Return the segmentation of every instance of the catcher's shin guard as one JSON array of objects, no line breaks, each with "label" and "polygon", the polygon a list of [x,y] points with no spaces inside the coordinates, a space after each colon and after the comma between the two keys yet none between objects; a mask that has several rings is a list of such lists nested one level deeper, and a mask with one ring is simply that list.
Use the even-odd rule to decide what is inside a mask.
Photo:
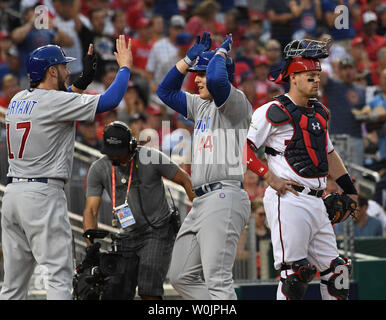
[{"label": "catcher's shin guard", "polygon": [[287,265],[282,265],[281,271],[291,269],[295,272],[285,278],[281,278],[282,284],[282,292],[288,299],[293,300],[300,300],[303,298],[309,283],[314,277],[316,273],[316,269],[315,266],[311,266],[307,259],[303,259],[293,263],[291,266]]},{"label": "catcher's shin guard", "polygon": [[332,296],[339,300],[347,300],[349,293],[349,275],[351,271],[352,267],[350,259],[338,257],[331,261],[329,268],[319,273],[322,279],[320,283],[326,285],[328,293]]}]

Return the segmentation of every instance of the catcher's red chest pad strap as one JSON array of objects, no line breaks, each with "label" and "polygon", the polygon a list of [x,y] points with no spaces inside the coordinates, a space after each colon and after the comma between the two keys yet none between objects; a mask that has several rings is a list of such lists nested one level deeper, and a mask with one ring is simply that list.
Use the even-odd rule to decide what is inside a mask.
[{"label": "catcher's red chest pad strap", "polygon": [[284,154],[287,161],[293,170],[302,177],[319,177],[328,175],[327,146],[327,124],[329,117],[327,109],[321,103],[315,99],[309,100],[309,107],[302,107],[295,105],[285,94],[275,97],[276,102],[269,107],[266,113],[267,120],[274,126],[279,126],[290,122],[294,129],[294,132],[290,142],[288,143]]}]

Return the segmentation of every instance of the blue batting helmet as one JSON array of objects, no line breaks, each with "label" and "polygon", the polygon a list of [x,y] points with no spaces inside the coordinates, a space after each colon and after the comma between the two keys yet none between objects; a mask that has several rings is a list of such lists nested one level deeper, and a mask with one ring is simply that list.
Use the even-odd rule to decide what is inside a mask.
[{"label": "blue batting helmet", "polygon": [[64,52],[62,48],[56,45],[46,45],[36,49],[31,53],[27,59],[26,64],[27,71],[30,81],[34,82],[43,79],[45,72],[50,66],[63,63],[67,63],[76,60],[76,58],[70,57],[66,57]]},{"label": "blue batting helmet", "polygon": [[[212,59],[216,52],[216,50],[212,50],[210,51],[206,51],[200,54],[197,58],[197,60],[194,66],[189,68],[188,71],[191,72],[206,71],[208,65],[210,60]],[[232,82],[234,81],[235,67],[234,61],[228,56],[227,55],[226,63],[226,67],[229,81]]]}]

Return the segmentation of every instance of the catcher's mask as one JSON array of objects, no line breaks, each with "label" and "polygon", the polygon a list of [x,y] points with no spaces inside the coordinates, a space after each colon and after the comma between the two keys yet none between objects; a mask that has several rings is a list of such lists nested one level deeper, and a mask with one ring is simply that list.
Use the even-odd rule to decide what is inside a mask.
[{"label": "catcher's mask", "polygon": [[279,75],[275,78],[271,72],[268,76],[269,80],[279,84],[289,83],[289,74],[307,71],[322,71],[319,59],[322,59],[328,57],[328,49],[330,45],[330,40],[323,41],[304,39],[302,40],[295,40],[286,45],[284,52],[285,65],[281,70]]},{"label": "catcher's mask", "polygon": [[136,150],[137,146],[137,141],[132,135],[130,128],[124,122],[118,121],[114,121],[105,127],[103,134],[103,142],[102,153],[111,156],[116,157],[123,156],[127,150],[129,150],[129,154],[133,154]]}]

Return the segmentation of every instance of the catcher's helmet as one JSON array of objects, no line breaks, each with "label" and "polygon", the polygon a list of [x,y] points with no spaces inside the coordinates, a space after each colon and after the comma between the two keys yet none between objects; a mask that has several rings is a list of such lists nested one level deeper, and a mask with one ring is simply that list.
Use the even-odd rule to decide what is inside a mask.
[{"label": "catcher's helmet", "polygon": [[[197,58],[197,60],[194,66],[189,68],[188,71],[191,72],[206,71],[208,66],[209,62],[215,54],[217,50],[213,50],[209,51],[206,51],[200,54]],[[229,81],[232,82],[234,81],[235,67],[234,61],[228,56],[227,55],[226,63],[226,67]]]},{"label": "catcher's helmet", "polygon": [[62,48],[56,45],[46,45],[36,49],[31,53],[27,59],[26,64],[27,72],[29,76],[30,81],[34,82],[43,79],[45,72],[50,66],[63,63],[67,63],[76,60],[76,58],[70,57],[66,57],[64,52]]}]

